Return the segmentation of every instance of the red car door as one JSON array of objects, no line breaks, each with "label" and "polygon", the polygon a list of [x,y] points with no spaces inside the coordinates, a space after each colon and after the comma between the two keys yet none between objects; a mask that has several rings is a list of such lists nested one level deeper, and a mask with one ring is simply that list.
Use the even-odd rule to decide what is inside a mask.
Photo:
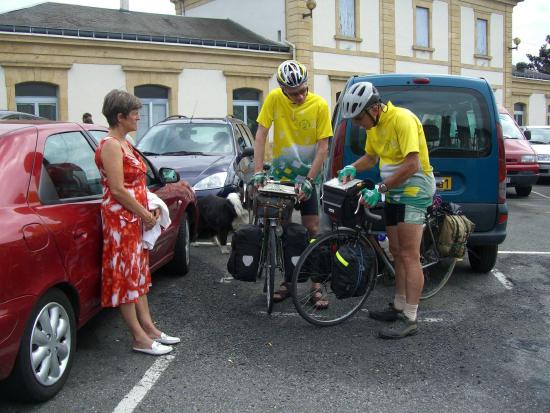
[{"label": "red car door", "polygon": [[101,259],[102,243],[101,220],[99,209],[102,191],[99,171],[95,164],[94,157],[95,149],[86,138],[84,133],[77,125],[65,124],[57,124],[39,132],[36,157],[33,172],[34,185],[30,186],[36,190],[33,197],[29,190],[30,206],[37,212],[53,237],[66,272],[66,280],[77,290],[80,301],[80,312],[79,325],[100,309],[100,300]]}]

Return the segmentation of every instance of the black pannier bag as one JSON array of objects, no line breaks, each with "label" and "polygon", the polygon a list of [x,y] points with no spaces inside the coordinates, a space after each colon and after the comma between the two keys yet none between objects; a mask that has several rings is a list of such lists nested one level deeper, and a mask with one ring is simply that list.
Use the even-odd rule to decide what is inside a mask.
[{"label": "black pannier bag", "polygon": [[302,267],[303,268],[299,282],[306,281],[308,277],[315,283],[324,283],[329,279],[332,271],[332,260],[330,246],[326,244],[323,244],[316,247]]},{"label": "black pannier bag", "polygon": [[332,221],[339,225],[353,228],[364,221],[365,217],[364,207],[360,207],[356,215],[359,196],[359,191],[367,187],[367,183],[364,180],[354,179],[344,184],[340,183],[336,177],[323,184],[323,193],[322,200],[324,212],[330,216]]},{"label": "black pannier bag", "polygon": [[369,284],[370,268],[373,257],[369,256],[365,250],[358,244],[346,244],[339,247],[333,258],[333,264],[331,284],[331,288],[338,299],[341,299],[361,296],[365,294]]},{"label": "black pannier bag", "polygon": [[262,231],[260,227],[252,224],[241,224],[232,236],[231,251],[227,265],[228,272],[236,279],[241,281],[254,282],[256,281],[258,270],[261,251],[262,239]]},{"label": "black pannier bag", "polygon": [[303,251],[307,248],[309,237],[306,227],[297,223],[290,223],[283,228],[282,242],[284,259],[285,281],[291,283],[294,270]]}]

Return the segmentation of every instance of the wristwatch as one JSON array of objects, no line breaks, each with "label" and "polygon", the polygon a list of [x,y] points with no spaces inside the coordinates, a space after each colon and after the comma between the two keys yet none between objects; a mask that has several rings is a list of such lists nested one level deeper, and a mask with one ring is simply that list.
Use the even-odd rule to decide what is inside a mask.
[{"label": "wristwatch", "polygon": [[388,189],[385,183],[381,182],[383,183],[379,184],[378,188],[378,192],[380,193],[384,193],[388,192]]}]

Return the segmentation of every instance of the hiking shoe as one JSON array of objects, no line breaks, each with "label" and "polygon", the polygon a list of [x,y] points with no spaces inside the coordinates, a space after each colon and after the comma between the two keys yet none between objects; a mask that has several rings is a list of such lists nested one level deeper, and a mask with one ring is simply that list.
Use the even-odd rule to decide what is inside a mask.
[{"label": "hiking shoe", "polygon": [[418,330],[417,326],[417,322],[409,319],[403,314],[399,314],[397,320],[391,325],[379,331],[379,337],[385,339],[398,339],[417,334]]},{"label": "hiking shoe", "polygon": [[395,309],[393,303],[388,303],[388,307],[385,309],[377,311],[369,311],[369,317],[381,321],[392,322],[397,320],[399,315],[404,313],[402,312],[404,311]]}]

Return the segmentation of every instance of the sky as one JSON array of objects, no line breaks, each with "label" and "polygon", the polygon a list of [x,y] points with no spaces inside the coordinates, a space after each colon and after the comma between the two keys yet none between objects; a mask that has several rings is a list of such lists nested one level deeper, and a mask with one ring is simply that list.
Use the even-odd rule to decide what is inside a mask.
[{"label": "sky", "polygon": [[[513,50],[512,56],[513,64],[521,61],[528,62],[526,55],[528,53],[537,55],[540,48],[545,42],[546,35],[550,34],[550,0],[524,0],[515,7],[513,13],[513,31],[512,38],[519,37],[521,40],[518,50]],[[175,9],[173,4],[168,0],[129,0],[129,6],[130,10],[163,14],[175,14]],[[116,9],[120,7],[120,0],[53,0],[59,3],[66,3]],[[30,6],[43,2],[38,0],[0,0],[0,13]],[[510,48],[514,44],[510,42]]]}]

